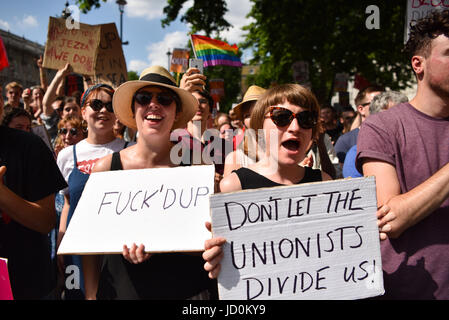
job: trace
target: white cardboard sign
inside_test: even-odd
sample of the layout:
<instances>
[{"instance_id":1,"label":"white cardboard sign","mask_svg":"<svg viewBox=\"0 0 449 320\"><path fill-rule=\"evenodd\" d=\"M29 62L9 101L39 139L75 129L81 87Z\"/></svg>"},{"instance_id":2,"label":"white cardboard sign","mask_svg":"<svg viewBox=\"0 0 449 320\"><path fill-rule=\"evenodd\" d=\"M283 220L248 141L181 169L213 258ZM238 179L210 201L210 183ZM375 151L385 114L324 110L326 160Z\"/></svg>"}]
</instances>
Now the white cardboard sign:
<instances>
[{"instance_id":1,"label":"white cardboard sign","mask_svg":"<svg viewBox=\"0 0 449 320\"><path fill-rule=\"evenodd\" d=\"M267 188L210 196L213 236L224 236L227 241L223 247L224 253L218 283L220 299L250 300L255 299L359 299L384 294L379 235L376 214L377 209L375 181L374 177L303 184L285 187Z\"/></svg>"},{"instance_id":2,"label":"white cardboard sign","mask_svg":"<svg viewBox=\"0 0 449 320\"><path fill-rule=\"evenodd\" d=\"M58 254L86 254L121 253L125 243L129 248L133 243L145 245L145 252L177 252L204 251L204 241L211 237L205 226L205 221L210 221L209 210L209 197L214 191L214 165L208 166L197 166L100 172L91 174L59 248Z\"/></svg>"}]
</instances>

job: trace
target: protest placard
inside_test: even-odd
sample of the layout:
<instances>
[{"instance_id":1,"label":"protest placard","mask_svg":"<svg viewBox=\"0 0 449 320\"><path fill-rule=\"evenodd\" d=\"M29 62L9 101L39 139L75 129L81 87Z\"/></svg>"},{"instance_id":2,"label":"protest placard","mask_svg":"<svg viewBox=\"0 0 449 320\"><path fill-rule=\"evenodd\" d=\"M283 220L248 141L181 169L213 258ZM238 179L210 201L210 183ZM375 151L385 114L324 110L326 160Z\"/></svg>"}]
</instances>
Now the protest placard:
<instances>
[{"instance_id":1,"label":"protest placard","mask_svg":"<svg viewBox=\"0 0 449 320\"><path fill-rule=\"evenodd\" d=\"M13 300L13 296L10 281L8 269L7 264L7 259L3 258L0 258L0 300Z\"/></svg>"},{"instance_id":2,"label":"protest placard","mask_svg":"<svg viewBox=\"0 0 449 320\"><path fill-rule=\"evenodd\" d=\"M95 73L96 56L100 38L100 28L98 27L80 23L78 28L69 29L66 25L65 19L50 17L49 22L47 39L43 61L43 67L51 69L61 69L69 62L73 68L74 72L81 74L92 75Z\"/></svg>"},{"instance_id":3,"label":"protest placard","mask_svg":"<svg viewBox=\"0 0 449 320\"><path fill-rule=\"evenodd\" d=\"M116 28L115 23L111 23L107 24L103 24L98 26L101 30L100 35L100 39L96 62L94 82L97 83L103 83L108 84L115 88L128 80L126 63L122 48L122 44Z\"/></svg>"},{"instance_id":4,"label":"protest placard","mask_svg":"<svg viewBox=\"0 0 449 320\"><path fill-rule=\"evenodd\" d=\"M404 36L404 43L407 42L409 33L410 23L426 17L433 11L438 10L448 9L449 5L449 2L444 0L408 0L407 3L406 16L406 20Z\"/></svg>"},{"instance_id":5,"label":"protest placard","mask_svg":"<svg viewBox=\"0 0 449 320\"><path fill-rule=\"evenodd\" d=\"M190 53L190 49L180 48L174 48L172 54L170 64L170 71L177 73L185 73L188 67Z\"/></svg>"},{"instance_id":6,"label":"protest placard","mask_svg":"<svg viewBox=\"0 0 449 320\"><path fill-rule=\"evenodd\" d=\"M223 247L224 255L218 280L219 295L221 299L249 300L254 299L358 299L380 295L384 293L379 236L376 214L376 191L374 177L369 177L272 188L266 188L214 195L210 197L213 235L225 237L227 241Z\"/></svg>"},{"instance_id":7,"label":"protest placard","mask_svg":"<svg viewBox=\"0 0 449 320\"><path fill-rule=\"evenodd\" d=\"M131 247L133 243L145 245L145 252L165 252L202 251L204 247L204 241L211 237L205 226L205 222L210 220L209 211L209 195L214 192L214 165L209 166L197 166L132 170L124 170L92 173L87 183L59 248L58 254L76 254L121 253L124 245Z\"/></svg>"}]
</instances>

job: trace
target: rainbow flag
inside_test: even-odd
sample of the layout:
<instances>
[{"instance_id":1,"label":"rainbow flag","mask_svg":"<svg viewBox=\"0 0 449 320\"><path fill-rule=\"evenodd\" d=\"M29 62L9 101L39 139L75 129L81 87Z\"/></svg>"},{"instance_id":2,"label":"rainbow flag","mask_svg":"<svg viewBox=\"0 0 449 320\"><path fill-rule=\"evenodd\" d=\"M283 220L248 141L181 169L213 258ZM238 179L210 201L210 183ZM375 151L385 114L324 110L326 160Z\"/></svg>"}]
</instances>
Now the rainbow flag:
<instances>
[{"instance_id":1,"label":"rainbow flag","mask_svg":"<svg viewBox=\"0 0 449 320\"><path fill-rule=\"evenodd\" d=\"M230 66L241 67L242 64L238 55L238 48L235 44L231 46L225 42L204 36L196 35L191 35L192 46L197 58L204 60L204 67L214 66L219 65L226 65Z\"/></svg>"}]
</instances>

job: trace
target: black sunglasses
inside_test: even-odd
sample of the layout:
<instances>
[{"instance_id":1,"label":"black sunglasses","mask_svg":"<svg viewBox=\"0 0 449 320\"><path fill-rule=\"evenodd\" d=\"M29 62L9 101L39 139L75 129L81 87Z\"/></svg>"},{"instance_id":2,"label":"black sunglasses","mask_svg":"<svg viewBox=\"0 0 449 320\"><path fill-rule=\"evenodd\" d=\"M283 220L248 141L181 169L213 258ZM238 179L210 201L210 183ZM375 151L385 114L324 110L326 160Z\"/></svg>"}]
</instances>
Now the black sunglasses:
<instances>
[{"instance_id":1,"label":"black sunglasses","mask_svg":"<svg viewBox=\"0 0 449 320\"><path fill-rule=\"evenodd\" d=\"M113 111L112 102L108 102L106 103L98 99L94 99L90 101L89 100L88 104L95 112L99 112L104 106L108 112L113 113Z\"/></svg>"},{"instance_id":2,"label":"black sunglasses","mask_svg":"<svg viewBox=\"0 0 449 320\"><path fill-rule=\"evenodd\" d=\"M271 107L269 110L269 116L276 126L280 127L284 127L288 125L292 122L294 118L296 118L300 127L304 129L310 129L314 127L317 123L317 118L316 114L310 111L303 111L296 114L289 110L285 108L279 107Z\"/></svg>"},{"instance_id":3,"label":"black sunglasses","mask_svg":"<svg viewBox=\"0 0 449 320\"><path fill-rule=\"evenodd\" d=\"M144 92L137 92L134 96L135 101L139 103L140 105L144 106L150 104L153 98L154 94L156 95L156 101L161 105L165 107L169 106L175 101L175 97L172 94L165 92L154 93L146 91L142 91Z\"/></svg>"},{"instance_id":4,"label":"black sunglasses","mask_svg":"<svg viewBox=\"0 0 449 320\"><path fill-rule=\"evenodd\" d=\"M72 137L73 136L74 136L78 134L78 130L76 128L72 128L69 130L66 128L62 128L60 129L59 129L58 133L64 135L66 135L68 131Z\"/></svg>"}]
</instances>

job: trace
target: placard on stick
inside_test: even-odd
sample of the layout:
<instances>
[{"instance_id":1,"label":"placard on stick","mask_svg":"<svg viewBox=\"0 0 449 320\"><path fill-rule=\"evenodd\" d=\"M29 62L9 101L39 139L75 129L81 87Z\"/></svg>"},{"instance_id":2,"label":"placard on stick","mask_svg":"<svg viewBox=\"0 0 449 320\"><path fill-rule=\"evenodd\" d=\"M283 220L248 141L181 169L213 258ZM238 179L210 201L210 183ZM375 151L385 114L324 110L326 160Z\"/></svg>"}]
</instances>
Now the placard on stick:
<instances>
[{"instance_id":1,"label":"placard on stick","mask_svg":"<svg viewBox=\"0 0 449 320\"><path fill-rule=\"evenodd\" d=\"M129 248L133 243L145 245L145 252L178 252L203 251L205 240L211 237L205 226L205 222L210 221L209 210L209 197L214 191L214 165L204 166L110 171L91 174L58 251L58 254L84 254L121 253L125 243Z\"/></svg>"},{"instance_id":2,"label":"placard on stick","mask_svg":"<svg viewBox=\"0 0 449 320\"><path fill-rule=\"evenodd\" d=\"M126 63L122 48L122 44L116 28L115 23L110 23L108 24L103 24L98 26L101 30L100 42L98 50L95 68L95 74L94 83L103 83L108 84L115 88L128 80Z\"/></svg>"},{"instance_id":3,"label":"placard on stick","mask_svg":"<svg viewBox=\"0 0 449 320\"><path fill-rule=\"evenodd\" d=\"M95 69L97 50L100 38L100 27L79 23L80 28L69 29L66 25L65 19L50 17L49 22L47 39L43 62L43 67L51 69L61 69L69 62L73 68L73 71L80 74L92 75L95 73Z\"/></svg>"},{"instance_id":4,"label":"placard on stick","mask_svg":"<svg viewBox=\"0 0 449 320\"><path fill-rule=\"evenodd\" d=\"M267 188L214 195L210 197L213 235L226 237L227 241L223 247L224 253L218 283L220 299L359 299L380 295L384 293L379 236L376 214L377 209L375 181L373 177L369 177L298 185L285 187Z\"/></svg>"}]
</instances>

